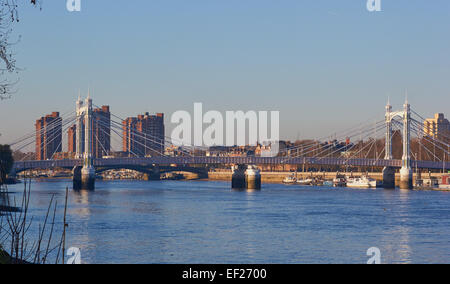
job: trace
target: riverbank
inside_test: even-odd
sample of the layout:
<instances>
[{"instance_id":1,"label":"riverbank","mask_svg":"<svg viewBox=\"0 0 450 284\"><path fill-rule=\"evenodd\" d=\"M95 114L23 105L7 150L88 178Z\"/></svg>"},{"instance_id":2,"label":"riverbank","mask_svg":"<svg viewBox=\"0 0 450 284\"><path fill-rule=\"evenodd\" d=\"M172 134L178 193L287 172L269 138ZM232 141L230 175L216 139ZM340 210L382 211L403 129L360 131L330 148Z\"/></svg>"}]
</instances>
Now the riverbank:
<instances>
[{"instance_id":1,"label":"riverbank","mask_svg":"<svg viewBox=\"0 0 450 284\"><path fill-rule=\"evenodd\" d=\"M282 183L283 179L288 176L296 173L294 172L261 172L261 178L263 183ZM313 177L321 178L327 180L333 180L336 176L336 172L322 172L306 173L300 172L296 174L298 179L303 179ZM231 171L226 171L222 172L208 172L208 179L212 181L231 181L232 173ZM361 176L367 174L364 172L340 172L339 175L352 176ZM369 176L379 181L383 181L383 173L368 173ZM422 173L422 178L427 178L429 177L439 179L443 175L440 173L433 173L430 175ZM396 172L396 182L400 182L400 174ZM418 176L414 173L414 180Z\"/></svg>"},{"instance_id":2,"label":"riverbank","mask_svg":"<svg viewBox=\"0 0 450 284\"><path fill-rule=\"evenodd\" d=\"M317 178L323 180L333 180L336 176L337 172L297 172L299 173L291 172L261 172L261 177L262 183L269 184L282 184L284 179L288 176L295 174L298 179ZM195 173L185 172L172 172L176 175L182 175L185 177L174 179L175 180L185 180L222 181L231 182L232 176L232 171L212 171L208 173L208 177L199 177L199 175ZM442 174L440 173L422 173L422 179L434 179L441 180ZM341 175L358 177L367 174L364 172L340 172L339 174ZM375 173L368 173L371 178L381 181L383 180L383 175L380 171ZM68 178L56 177L50 177L42 178L35 179L40 181L53 180L63 180ZM449 189L424 187L422 188L414 188L418 190L426 190L449 191ZM398 185L400 181L400 174L396 172L395 179ZM120 179L104 179L107 180L122 180ZM414 180L417 178L417 174L414 174ZM138 179L126 179L129 180L140 180Z\"/></svg>"}]
</instances>

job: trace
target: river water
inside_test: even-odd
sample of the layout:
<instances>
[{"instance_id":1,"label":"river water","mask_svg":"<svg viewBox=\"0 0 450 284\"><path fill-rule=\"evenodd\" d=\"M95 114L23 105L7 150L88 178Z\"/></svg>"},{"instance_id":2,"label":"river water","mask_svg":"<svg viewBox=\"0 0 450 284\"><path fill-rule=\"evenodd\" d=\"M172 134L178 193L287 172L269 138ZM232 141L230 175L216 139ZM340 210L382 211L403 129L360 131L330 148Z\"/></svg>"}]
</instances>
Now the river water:
<instances>
[{"instance_id":1,"label":"river water","mask_svg":"<svg viewBox=\"0 0 450 284\"><path fill-rule=\"evenodd\" d=\"M229 182L189 181L97 181L95 191L69 191L68 219L67 246L80 248L83 263L366 263L369 258L366 253L370 247L380 248L382 263L450 263L450 193L433 191L367 190L338 188L290 186L271 184L264 184L261 192L241 192L231 191ZM66 179L57 181L33 182L30 213L35 219L29 235L37 235L36 224L44 218L51 196L55 196L58 203L57 227L61 229L65 190L72 183ZM9 187L12 199L19 199L24 185L18 184Z\"/></svg>"}]
</instances>

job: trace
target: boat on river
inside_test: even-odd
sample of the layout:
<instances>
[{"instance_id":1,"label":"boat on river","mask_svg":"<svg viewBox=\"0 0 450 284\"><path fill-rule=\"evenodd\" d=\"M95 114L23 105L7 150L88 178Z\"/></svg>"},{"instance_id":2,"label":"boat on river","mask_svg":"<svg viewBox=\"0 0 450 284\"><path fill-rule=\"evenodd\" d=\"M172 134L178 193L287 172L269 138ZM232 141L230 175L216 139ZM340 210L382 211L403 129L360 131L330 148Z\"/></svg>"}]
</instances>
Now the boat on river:
<instances>
[{"instance_id":1,"label":"boat on river","mask_svg":"<svg viewBox=\"0 0 450 284\"><path fill-rule=\"evenodd\" d=\"M297 183L297 179L293 173L292 175L285 177L283 181L284 184L295 184Z\"/></svg>"},{"instance_id":2,"label":"boat on river","mask_svg":"<svg viewBox=\"0 0 450 284\"><path fill-rule=\"evenodd\" d=\"M347 178L347 185L345 186L352 188L376 188L378 184L376 180L365 175L366 176L358 177L353 177Z\"/></svg>"},{"instance_id":3,"label":"boat on river","mask_svg":"<svg viewBox=\"0 0 450 284\"><path fill-rule=\"evenodd\" d=\"M302 185L312 185L313 183L313 179L309 178L305 179L303 179L297 180L297 184Z\"/></svg>"}]
</instances>

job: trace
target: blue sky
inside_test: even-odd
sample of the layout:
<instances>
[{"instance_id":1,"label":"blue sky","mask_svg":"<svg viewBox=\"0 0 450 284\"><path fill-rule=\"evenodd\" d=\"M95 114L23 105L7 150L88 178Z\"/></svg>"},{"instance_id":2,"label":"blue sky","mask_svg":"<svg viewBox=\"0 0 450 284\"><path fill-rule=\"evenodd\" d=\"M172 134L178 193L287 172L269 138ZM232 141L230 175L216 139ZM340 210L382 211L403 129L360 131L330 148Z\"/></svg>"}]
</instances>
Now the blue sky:
<instances>
[{"instance_id":1,"label":"blue sky","mask_svg":"<svg viewBox=\"0 0 450 284\"><path fill-rule=\"evenodd\" d=\"M280 110L281 136L288 139L324 136L368 119L383 118L384 106L389 95L394 108L400 108L404 100L406 88L413 108L427 117L436 112L443 112L449 115L450 89L450 1L400 0L382 0L382 12L371 13L366 10L366 0L165 0L136 0L130 1L82 0L82 12L69 14L65 7L65 1L43 1L42 10L21 5L20 22L16 27L15 36L21 35L21 40L15 48L18 65L23 68L16 93L12 99L0 102L0 143L5 143L33 129L34 121L42 115L56 110L63 113L73 109L79 88L86 93L89 85L96 105L109 104L112 112L122 117L132 116L145 112L166 112L168 135L172 127L169 123L171 113L180 110L192 111L194 102L203 102L205 110Z\"/></svg>"}]
</instances>

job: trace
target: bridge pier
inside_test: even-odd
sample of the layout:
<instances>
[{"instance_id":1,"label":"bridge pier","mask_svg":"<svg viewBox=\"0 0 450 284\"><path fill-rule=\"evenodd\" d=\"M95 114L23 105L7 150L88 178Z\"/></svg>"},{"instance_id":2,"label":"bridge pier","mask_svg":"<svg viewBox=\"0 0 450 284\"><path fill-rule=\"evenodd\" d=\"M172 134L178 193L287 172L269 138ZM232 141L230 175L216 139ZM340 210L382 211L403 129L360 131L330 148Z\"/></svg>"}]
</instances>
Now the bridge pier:
<instances>
[{"instance_id":1,"label":"bridge pier","mask_svg":"<svg viewBox=\"0 0 450 284\"><path fill-rule=\"evenodd\" d=\"M383 187L386 189L395 189L395 169L391 167L386 167L384 168L383 169Z\"/></svg>"},{"instance_id":2,"label":"bridge pier","mask_svg":"<svg viewBox=\"0 0 450 284\"><path fill-rule=\"evenodd\" d=\"M82 189L81 172L81 166L75 166L72 171L73 175L73 188L74 190L78 190Z\"/></svg>"},{"instance_id":3,"label":"bridge pier","mask_svg":"<svg viewBox=\"0 0 450 284\"><path fill-rule=\"evenodd\" d=\"M198 173L198 178L201 179L208 179L209 177L209 175L208 170L203 170L205 171L200 171L202 172Z\"/></svg>"},{"instance_id":4,"label":"bridge pier","mask_svg":"<svg viewBox=\"0 0 450 284\"><path fill-rule=\"evenodd\" d=\"M261 190L261 176L260 172L258 168L254 166L248 166L240 164L232 167L233 172L232 177L232 189L241 190Z\"/></svg>"},{"instance_id":5,"label":"bridge pier","mask_svg":"<svg viewBox=\"0 0 450 284\"><path fill-rule=\"evenodd\" d=\"M154 167L152 172L148 173L147 172L144 176L144 180L151 181L156 181L161 179L161 175L159 166L155 166L157 167Z\"/></svg>"},{"instance_id":6,"label":"bridge pier","mask_svg":"<svg viewBox=\"0 0 450 284\"><path fill-rule=\"evenodd\" d=\"M73 189L76 190L94 190L95 188L95 169L92 167L87 167L75 166L73 169Z\"/></svg>"},{"instance_id":7,"label":"bridge pier","mask_svg":"<svg viewBox=\"0 0 450 284\"><path fill-rule=\"evenodd\" d=\"M245 173L246 181L246 188L249 190L260 190L261 188L261 177L260 170L255 166L248 166L248 168Z\"/></svg>"},{"instance_id":8,"label":"bridge pier","mask_svg":"<svg viewBox=\"0 0 450 284\"><path fill-rule=\"evenodd\" d=\"M233 174L232 175L232 189L242 190L246 188L245 172L246 170L245 165L236 165L232 167Z\"/></svg>"},{"instance_id":9,"label":"bridge pier","mask_svg":"<svg viewBox=\"0 0 450 284\"><path fill-rule=\"evenodd\" d=\"M144 175L143 180L148 181L157 181L161 179L159 174L149 173L145 174Z\"/></svg>"},{"instance_id":10,"label":"bridge pier","mask_svg":"<svg viewBox=\"0 0 450 284\"><path fill-rule=\"evenodd\" d=\"M92 166L84 166L81 170L81 189L90 190L94 190L95 188L95 177L96 179L95 168Z\"/></svg>"},{"instance_id":11,"label":"bridge pier","mask_svg":"<svg viewBox=\"0 0 450 284\"><path fill-rule=\"evenodd\" d=\"M407 167L402 167L400 171L400 189L412 189L413 187L413 172L411 168Z\"/></svg>"}]
</instances>

